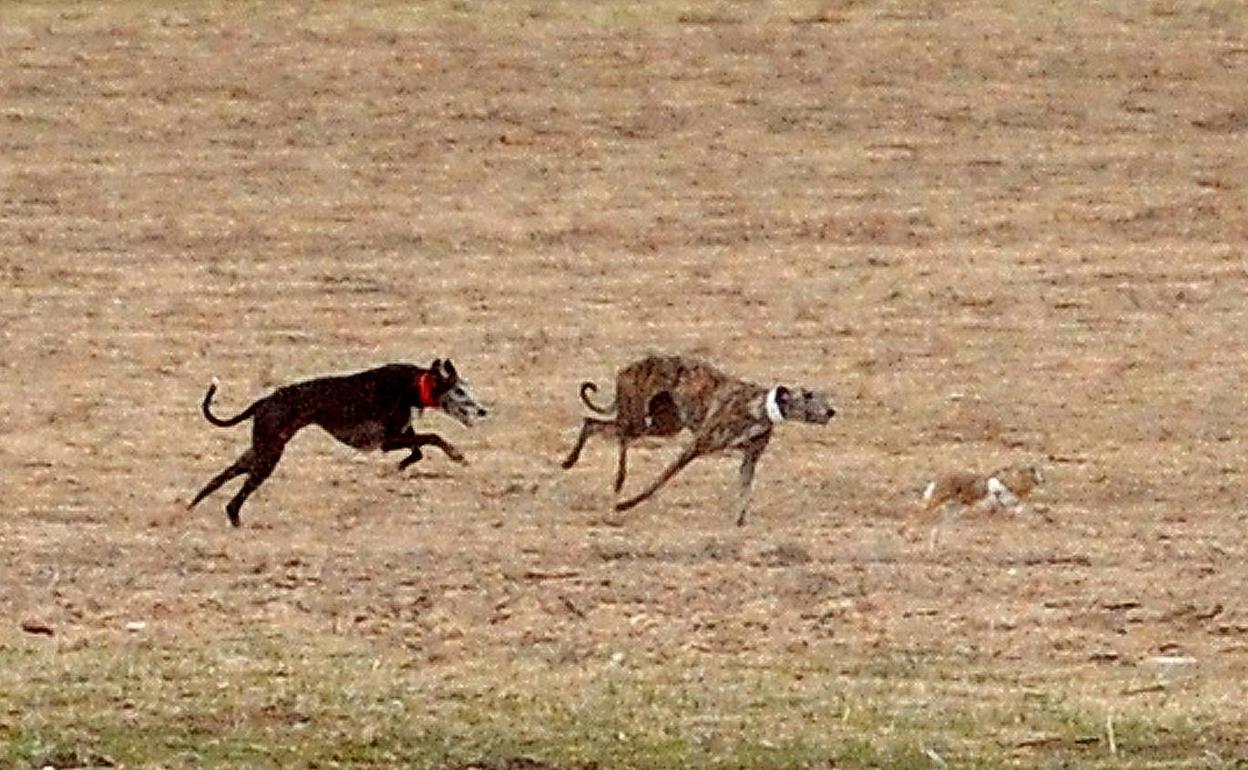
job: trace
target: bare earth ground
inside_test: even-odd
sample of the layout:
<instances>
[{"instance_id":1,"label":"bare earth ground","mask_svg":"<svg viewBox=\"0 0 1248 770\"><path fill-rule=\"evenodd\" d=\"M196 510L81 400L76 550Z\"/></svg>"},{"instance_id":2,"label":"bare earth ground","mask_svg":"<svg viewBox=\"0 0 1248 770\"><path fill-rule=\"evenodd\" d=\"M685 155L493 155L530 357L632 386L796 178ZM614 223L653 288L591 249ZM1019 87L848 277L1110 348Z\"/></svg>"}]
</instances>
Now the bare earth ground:
<instances>
[{"instance_id":1,"label":"bare earth ground","mask_svg":"<svg viewBox=\"0 0 1248 770\"><path fill-rule=\"evenodd\" d=\"M247 767L1245 767L1248 610L1245 354L1248 216L1248 18L1238 3L871 3L448 5L279 6L6 4L0 11L0 500L0 766ZM571 473L556 467L580 423L575 388L650 350L695 352L748 379L830 386L842 413L827 429L783 425L760 466L749 525L731 527L734 460L700 460L649 503L622 517L610 513L614 447L598 443ZM247 428L212 429L197 408L210 376L222 377L219 410L227 414L292 378L449 354L496 409L495 420L471 432L431 414L422 420L471 454L465 469L436 454L401 474L397 456L357 455L315 430L300 435L232 532L219 494L188 514L188 496L245 447ZM938 550L898 530L933 470L1039 459L1051 478L1023 518L968 514L946 527ZM630 489L654 475L676 446L634 451Z\"/></svg>"}]
</instances>

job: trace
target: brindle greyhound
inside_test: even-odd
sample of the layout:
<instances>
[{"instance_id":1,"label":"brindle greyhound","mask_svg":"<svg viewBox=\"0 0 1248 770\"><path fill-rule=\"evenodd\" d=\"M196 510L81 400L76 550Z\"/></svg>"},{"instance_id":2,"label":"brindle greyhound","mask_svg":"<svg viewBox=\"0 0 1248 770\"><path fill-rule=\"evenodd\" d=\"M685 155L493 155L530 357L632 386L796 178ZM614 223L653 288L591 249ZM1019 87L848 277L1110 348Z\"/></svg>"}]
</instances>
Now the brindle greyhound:
<instances>
[{"instance_id":1,"label":"brindle greyhound","mask_svg":"<svg viewBox=\"0 0 1248 770\"><path fill-rule=\"evenodd\" d=\"M775 425L786 420L826 425L836 412L825 393L779 386L769 388L732 378L707 363L681 356L650 356L622 368L617 374L615 403L605 407L593 404L588 394L598 390L593 382L583 382L580 388L581 399L591 410L604 415L615 413L614 421L586 417L577 440L562 467L572 468L590 436L601 434L618 438L620 449L614 488L618 494L625 480L628 443L644 436L672 436L687 428L693 432L693 442L643 491L615 505L616 511L624 511L646 500L692 460L718 451L737 450L742 452L736 508L738 526L744 524L756 463L768 444Z\"/></svg>"},{"instance_id":2,"label":"brindle greyhound","mask_svg":"<svg viewBox=\"0 0 1248 770\"><path fill-rule=\"evenodd\" d=\"M210 480L189 504L190 509L235 476L247 474L245 482L225 508L232 526L240 526L239 512L244 502L271 474L281 458L285 445L297 432L308 425L317 424L338 440L361 451L410 449L410 454L398 464L401 470L422 458L421 446L434 445L454 461L466 464L466 458L454 447L435 433L414 433L411 424L411 409L439 408L468 427L489 413L477 402L468 383L459 376L450 360L435 359L427 370L410 364L390 364L350 375L321 377L281 387L247 407L241 414L222 420L211 413L209 405L217 389L217 381L212 382L201 404L204 417L215 426L228 427L252 418L252 446L227 468Z\"/></svg>"}]
</instances>

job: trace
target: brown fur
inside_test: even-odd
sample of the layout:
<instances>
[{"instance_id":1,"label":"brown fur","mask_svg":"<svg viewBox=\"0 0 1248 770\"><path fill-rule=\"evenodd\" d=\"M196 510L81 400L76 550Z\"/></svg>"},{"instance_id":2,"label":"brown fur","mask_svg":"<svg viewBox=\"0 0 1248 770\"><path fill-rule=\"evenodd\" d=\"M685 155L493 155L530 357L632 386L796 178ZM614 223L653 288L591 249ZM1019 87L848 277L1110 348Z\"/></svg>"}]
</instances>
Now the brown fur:
<instances>
[{"instance_id":1,"label":"brown fur","mask_svg":"<svg viewBox=\"0 0 1248 770\"><path fill-rule=\"evenodd\" d=\"M651 496L687 464L700 456L726 450L741 450L743 457L739 472L737 523L743 525L756 462L769 442L774 424L767 412L767 400L774 390L775 407L784 419L825 425L836 412L824 394L803 389L769 388L736 379L705 362L681 356L649 356L622 368L617 374L615 402L605 408L594 404L587 395L598 389L591 381L581 384L581 398L591 410L607 416L614 412L614 420L586 417L576 443L563 463L564 469L573 467L588 439L597 433L615 437L621 446L613 490L621 491L626 475L628 443L645 436L673 436L685 429L693 431L693 442L647 489L615 506L617 511L627 510Z\"/></svg>"},{"instance_id":2,"label":"brown fur","mask_svg":"<svg viewBox=\"0 0 1248 770\"><path fill-rule=\"evenodd\" d=\"M1045 481L1039 466L1026 464L1017 464L998 469L988 474L979 474L963 471L955 471L942 474L930 482L925 490L922 505L915 524L927 525L933 522L947 505L954 504L965 507L985 503L992 508L1021 507L1021 501ZM990 479L996 479L1007 491L1001 494L994 494L990 488Z\"/></svg>"}]
</instances>

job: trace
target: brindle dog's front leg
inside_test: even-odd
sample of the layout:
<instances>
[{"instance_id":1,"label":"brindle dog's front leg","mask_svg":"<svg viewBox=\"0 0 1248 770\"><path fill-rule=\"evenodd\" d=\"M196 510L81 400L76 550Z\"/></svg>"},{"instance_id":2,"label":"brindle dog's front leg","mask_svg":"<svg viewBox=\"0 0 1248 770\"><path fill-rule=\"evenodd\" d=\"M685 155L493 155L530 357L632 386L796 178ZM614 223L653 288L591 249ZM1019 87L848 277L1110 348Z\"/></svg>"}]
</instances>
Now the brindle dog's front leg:
<instances>
[{"instance_id":1,"label":"brindle dog's front leg","mask_svg":"<svg viewBox=\"0 0 1248 770\"><path fill-rule=\"evenodd\" d=\"M739 480L738 499L736 504L737 516L736 520L737 526L744 526L757 461L767 446L771 435L766 433L743 447L743 457L739 472Z\"/></svg>"}]
</instances>

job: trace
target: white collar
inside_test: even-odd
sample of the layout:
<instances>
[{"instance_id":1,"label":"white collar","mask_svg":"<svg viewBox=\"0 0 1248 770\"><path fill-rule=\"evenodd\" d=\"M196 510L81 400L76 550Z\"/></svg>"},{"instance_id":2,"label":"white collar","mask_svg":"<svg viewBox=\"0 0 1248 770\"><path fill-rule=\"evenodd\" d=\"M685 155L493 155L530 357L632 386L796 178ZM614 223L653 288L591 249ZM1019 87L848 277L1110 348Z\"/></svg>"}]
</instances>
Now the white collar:
<instances>
[{"instance_id":1,"label":"white collar","mask_svg":"<svg viewBox=\"0 0 1248 770\"><path fill-rule=\"evenodd\" d=\"M783 422L785 418L779 405L776 400L779 387L774 387L767 392L764 405L766 415L773 424Z\"/></svg>"}]
</instances>

